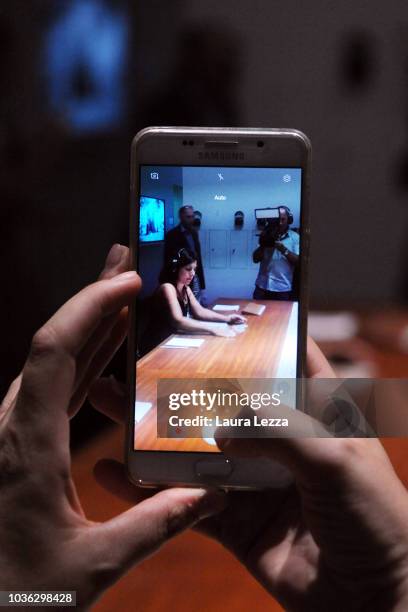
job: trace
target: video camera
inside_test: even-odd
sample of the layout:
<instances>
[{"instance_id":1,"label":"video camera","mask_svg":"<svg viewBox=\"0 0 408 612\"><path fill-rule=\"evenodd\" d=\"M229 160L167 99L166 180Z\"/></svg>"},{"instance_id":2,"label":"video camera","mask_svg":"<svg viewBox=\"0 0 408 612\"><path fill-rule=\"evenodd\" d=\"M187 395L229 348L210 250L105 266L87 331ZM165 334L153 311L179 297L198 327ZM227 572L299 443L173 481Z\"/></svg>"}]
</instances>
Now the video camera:
<instances>
[{"instance_id":1,"label":"video camera","mask_svg":"<svg viewBox=\"0 0 408 612\"><path fill-rule=\"evenodd\" d=\"M279 236L280 215L280 211L283 207L270 208L255 209L255 216L257 223L257 227L262 230L259 235L259 245L262 247L275 247L275 242Z\"/></svg>"}]
</instances>

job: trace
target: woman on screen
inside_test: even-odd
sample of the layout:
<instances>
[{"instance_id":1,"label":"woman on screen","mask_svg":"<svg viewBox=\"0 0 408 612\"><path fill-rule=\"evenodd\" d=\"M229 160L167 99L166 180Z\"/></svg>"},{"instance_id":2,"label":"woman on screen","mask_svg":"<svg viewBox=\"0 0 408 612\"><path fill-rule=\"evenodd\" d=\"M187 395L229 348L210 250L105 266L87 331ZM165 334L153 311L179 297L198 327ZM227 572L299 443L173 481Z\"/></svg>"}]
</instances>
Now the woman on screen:
<instances>
[{"instance_id":1,"label":"woman on screen","mask_svg":"<svg viewBox=\"0 0 408 612\"><path fill-rule=\"evenodd\" d=\"M153 297L153 310L151 320L142 342L143 354L153 348L177 330L187 332L202 332L214 335L227 337L235 335L234 331L226 326L213 325L215 323L238 324L246 322L245 317L237 314L224 315L203 307L196 299L190 287L195 274L197 263L195 253L183 247L175 255L165 266L161 272L159 280L160 284Z\"/></svg>"}]
</instances>

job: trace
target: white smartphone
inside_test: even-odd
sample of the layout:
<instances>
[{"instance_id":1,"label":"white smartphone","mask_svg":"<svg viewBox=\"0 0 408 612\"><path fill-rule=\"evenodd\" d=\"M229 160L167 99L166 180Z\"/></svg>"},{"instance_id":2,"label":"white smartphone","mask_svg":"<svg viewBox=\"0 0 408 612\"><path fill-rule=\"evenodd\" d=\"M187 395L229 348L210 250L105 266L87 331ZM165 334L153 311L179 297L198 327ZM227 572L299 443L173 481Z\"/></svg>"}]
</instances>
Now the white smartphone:
<instances>
[{"instance_id":1,"label":"white smartphone","mask_svg":"<svg viewBox=\"0 0 408 612\"><path fill-rule=\"evenodd\" d=\"M132 310L128 348L129 414L126 454L129 478L142 487L209 484L232 489L256 489L286 485L290 477L282 466L267 459L228 459L215 444L212 406L200 399L219 396L225 385L260 384L276 379L298 380L303 375L306 347L307 279L309 231L309 189L311 145L304 133L289 129L151 127L138 132L132 144L131 170L130 242L133 265L142 277L143 288ZM187 409L191 420L179 416Z\"/></svg>"}]
</instances>

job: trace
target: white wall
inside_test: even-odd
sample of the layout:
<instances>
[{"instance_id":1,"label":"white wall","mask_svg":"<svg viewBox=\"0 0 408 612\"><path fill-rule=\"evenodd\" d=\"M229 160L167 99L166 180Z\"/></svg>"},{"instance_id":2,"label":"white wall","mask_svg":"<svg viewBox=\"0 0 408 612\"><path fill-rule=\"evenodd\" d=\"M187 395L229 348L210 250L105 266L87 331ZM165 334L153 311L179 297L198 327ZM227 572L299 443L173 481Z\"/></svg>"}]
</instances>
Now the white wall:
<instances>
[{"instance_id":1,"label":"white wall","mask_svg":"<svg viewBox=\"0 0 408 612\"><path fill-rule=\"evenodd\" d=\"M274 207L280 205L288 205L294 216L294 227L299 227L300 201L300 171L295 169L215 168L187 167L183 169L183 204L191 204L203 214L200 235L200 239L202 248L208 300L212 302L219 297L238 297L251 298L259 266L252 263L252 253L258 244L258 238L254 235L257 230L254 212L255 208ZM216 268L212 267L210 248L210 243L212 230L225 230L225 243L218 246L226 250L225 265ZM230 232L234 232L234 213L239 210L245 214L243 229L235 231L235 236ZM233 247L243 249L241 261L232 263ZM283 176L288 174L292 177L290 182L283 182ZM221 196L227 199L223 200L214 199ZM238 246L241 237L242 245ZM224 240L223 234L220 241Z\"/></svg>"},{"instance_id":2,"label":"white wall","mask_svg":"<svg viewBox=\"0 0 408 612\"><path fill-rule=\"evenodd\" d=\"M279 205L285 205L290 208L294 216L294 226L299 228L300 196L300 171L293 169L236 168L213 168L189 167L183 169L183 202L191 204L203 214L202 229L234 229L234 212L241 210L245 215L245 229L256 229L255 216L254 212L255 208L275 207ZM283 181L283 175L291 175L291 181L287 183ZM217 196L224 196L227 200L215 200ZM223 180L218 177L220 173Z\"/></svg>"}]
</instances>

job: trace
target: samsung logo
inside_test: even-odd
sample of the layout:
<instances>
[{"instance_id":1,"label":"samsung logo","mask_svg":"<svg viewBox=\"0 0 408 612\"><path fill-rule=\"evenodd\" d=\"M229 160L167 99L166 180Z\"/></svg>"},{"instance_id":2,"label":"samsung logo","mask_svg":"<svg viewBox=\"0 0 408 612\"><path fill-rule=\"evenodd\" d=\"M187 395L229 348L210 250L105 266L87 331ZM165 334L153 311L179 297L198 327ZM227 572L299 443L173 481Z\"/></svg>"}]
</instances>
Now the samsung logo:
<instances>
[{"instance_id":1,"label":"samsung logo","mask_svg":"<svg viewBox=\"0 0 408 612\"><path fill-rule=\"evenodd\" d=\"M220 151L221 152L199 152L197 157L201 160L236 160L236 161L245 159L245 153L224 152Z\"/></svg>"}]
</instances>

